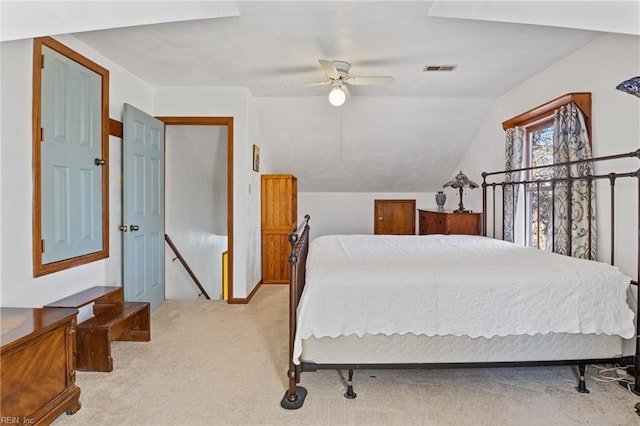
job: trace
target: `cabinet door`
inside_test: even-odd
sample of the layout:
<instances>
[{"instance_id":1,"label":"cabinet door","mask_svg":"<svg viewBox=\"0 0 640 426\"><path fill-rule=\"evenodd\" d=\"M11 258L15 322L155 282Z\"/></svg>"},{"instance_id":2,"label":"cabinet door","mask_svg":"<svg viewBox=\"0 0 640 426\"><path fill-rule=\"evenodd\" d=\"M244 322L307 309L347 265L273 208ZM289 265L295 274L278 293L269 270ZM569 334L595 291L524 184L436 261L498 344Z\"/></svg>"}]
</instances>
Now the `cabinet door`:
<instances>
[{"instance_id":1,"label":"cabinet door","mask_svg":"<svg viewBox=\"0 0 640 426\"><path fill-rule=\"evenodd\" d=\"M429 213L425 213L426 217L425 221L426 219L427 234L434 234L438 233L436 221L437 217L437 215L431 212L427 212Z\"/></svg>"},{"instance_id":2,"label":"cabinet door","mask_svg":"<svg viewBox=\"0 0 640 426\"><path fill-rule=\"evenodd\" d=\"M288 257L291 251L291 246L287 239L288 235L287 231L283 232L279 231L263 231L262 236L262 275L264 284L289 283L289 274L290 266L288 262Z\"/></svg>"},{"instance_id":3,"label":"cabinet door","mask_svg":"<svg viewBox=\"0 0 640 426\"><path fill-rule=\"evenodd\" d=\"M450 228L449 230L451 234L457 234L480 235L480 215L473 213L461 213L459 214L452 214L450 218Z\"/></svg>"},{"instance_id":4,"label":"cabinet door","mask_svg":"<svg viewBox=\"0 0 640 426\"><path fill-rule=\"evenodd\" d=\"M450 234L450 228L449 223L450 215L443 213L432 213L434 224L434 233L441 234Z\"/></svg>"},{"instance_id":5,"label":"cabinet door","mask_svg":"<svg viewBox=\"0 0 640 426\"><path fill-rule=\"evenodd\" d=\"M407 235L415 235L416 200L374 200L374 234Z\"/></svg>"},{"instance_id":6,"label":"cabinet door","mask_svg":"<svg viewBox=\"0 0 640 426\"><path fill-rule=\"evenodd\" d=\"M419 227L418 231L419 235L424 235L429 234L428 221L428 213L424 211L420 210L419 211Z\"/></svg>"},{"instance_id":7,"label":"cabinet door","mask_svg":"<svg viewBox=\"0 0 640 426\"><path fill-rule=\"evenodd\" d=\"M297 212L297 180L292 175L262 175L261 187L262 229L275 229L290 230L295 227Z\"/></svg>"}]
</instances>

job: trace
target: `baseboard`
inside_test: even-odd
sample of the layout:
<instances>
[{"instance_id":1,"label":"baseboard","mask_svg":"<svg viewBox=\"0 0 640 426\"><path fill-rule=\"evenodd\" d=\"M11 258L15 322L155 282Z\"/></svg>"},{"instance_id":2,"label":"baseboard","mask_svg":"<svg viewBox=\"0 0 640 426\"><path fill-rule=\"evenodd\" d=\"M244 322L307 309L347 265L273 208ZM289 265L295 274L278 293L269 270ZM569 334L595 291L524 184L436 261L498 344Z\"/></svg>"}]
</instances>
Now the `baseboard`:
<instances>
[{"instance_id":1,"label":"baseboard","mask_svg":"<svg viewBox=\"0 0 640 426\"><path fill-rule=\"evenodd\" d=\"M228 301L229 304L248 304L257 291L262 285L262 280L260 280L256 285L252 291L250 293L247 298L233 298L229 300Z\"/></svg>"}]
</instances>

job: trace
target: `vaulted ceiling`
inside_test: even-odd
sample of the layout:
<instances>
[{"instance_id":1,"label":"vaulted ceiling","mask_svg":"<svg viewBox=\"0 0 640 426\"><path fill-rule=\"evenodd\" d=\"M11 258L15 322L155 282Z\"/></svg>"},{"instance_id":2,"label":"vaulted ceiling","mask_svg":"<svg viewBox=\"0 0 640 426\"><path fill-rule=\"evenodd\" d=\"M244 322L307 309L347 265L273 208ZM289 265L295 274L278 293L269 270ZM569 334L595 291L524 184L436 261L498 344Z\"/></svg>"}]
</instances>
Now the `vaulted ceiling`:
<instances>
[{"instance_id":1,"label":"vaulted ceiling","mask_svg":"<svg viewBox=\"0 0 640 426\"><path fill-rule=\"evenodd\" d=\"M268 149L264 154L275 171L297 173L302 191L433 191L452 174L484 114L494 100L506 91L598 37L604 31L640 34L637 2L557 2L341 1L240 1L232 2L136 2L138 23L122 4L92 1L96 17L88 29L87 20L63 22L68 10L77 12L78 2L67 2L58 12L67 31L48 28L48 34L67 32L155 87L247 87L256 101L262 138ZM390 86L350 86L351 96L342 108L330 107L326 98L331 86L311 84L328 80L317 59L348 61L354 76L391 75L395 80ZM24 27L6 28L8 13L24 12L24 6L14 4L12 9L3 9L4 39L19 38ZM425 65L456 65L453 72L423 72Z\"/></svg>"}]
</instances>

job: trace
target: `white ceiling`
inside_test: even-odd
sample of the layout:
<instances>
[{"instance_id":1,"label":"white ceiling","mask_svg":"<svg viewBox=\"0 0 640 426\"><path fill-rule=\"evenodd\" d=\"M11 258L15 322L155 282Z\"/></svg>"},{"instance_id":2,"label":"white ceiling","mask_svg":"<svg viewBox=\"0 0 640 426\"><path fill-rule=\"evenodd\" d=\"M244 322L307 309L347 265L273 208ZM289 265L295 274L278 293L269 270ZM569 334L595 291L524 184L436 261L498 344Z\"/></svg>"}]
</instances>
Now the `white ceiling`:
<instances>
[{"instance_id":1,"label":"white ceiling","mask_svg":"<svg viewBox=\"0 0 640 426\"><path fill-rule=\"evenodd\" d=\"M186 21L80 33L78 38L154 86L217 86L248 87L255 97L290 97L321 95L328 93L327 87L306 85L326 80L317 59L344 60L352 63L352 75L392 75L396 80L393 85L381 87L354 87L353 96L436 96L457 97L496 96L592 40L598 34L586 31L528 25L431 17L428 12L433 2L416 1L408 2L279 1L235 2L240 16L235 17ZM449 75L423 73L426 64L457 64L457 69Z\"/></svg>"},{"instance_id":2,"label":"white ceiling","mask_svg":"<svg viewBox=\"0 0 640 426\"><path fill-rule=\"evenodd\" d=\"M122 28L88 30L69 18L67 25L78 39L155 87L247 87L256 100L261 121L262 138L268 146L268 156L276 171L297 173L301 191L433 191L449 179L488 107L496 97L601 35L600 30L640 34L638 2L583 2L586 13L570 13L578 2L516 1L503 2L395 1L333 1L181 2L181 13L175 16L176 2L126 2L130 6L149 5L149 15L141 23L164 22L134 26L124 3L90 2L112 10L111 16L122 15ZM392 75L396 81L390 86L356 86L342 111L327 105L328 86L308 86L327 79L317 62L319 58L350 61L352 76ZM424 65L458 65L452 73L424 73ZM25 30L3 10L3 25L14 24L13 34ZM92 28L104 28L120 26L103 20ZM29 16L46 13L41 4L37 11L30 7ZM304 169L294 166L306 159ZM455 118L464 113L465 121ZM67 11L75 10L72 2Z\"/></svg>"}]
</instances>

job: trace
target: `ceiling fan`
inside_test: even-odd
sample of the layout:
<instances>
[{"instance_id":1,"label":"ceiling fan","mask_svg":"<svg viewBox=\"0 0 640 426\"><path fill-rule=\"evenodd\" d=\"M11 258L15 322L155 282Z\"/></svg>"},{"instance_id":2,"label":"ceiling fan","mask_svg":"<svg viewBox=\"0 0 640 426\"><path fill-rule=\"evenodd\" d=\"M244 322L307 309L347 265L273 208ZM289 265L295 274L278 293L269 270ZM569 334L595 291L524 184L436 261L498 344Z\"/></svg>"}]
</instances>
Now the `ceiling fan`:
<instances>
[{"instance_id":1,"label":"ceiling fan","mask_svg":"<svg viewBox=\"0 0 640 426\"><path fill-rule=\"evenodd\" d=\"M332 85L332 89L329 95L329 102L336 107L341 106L350 95L347 85L384 85L391 84L395 79L391 76L368 76L360 77L348 75L351 66L348 62L336 60L331 61L319 58L318 62L327 75L328 81L314 84L316 85L323 85L328 84Z\"/></svg>"}]
</instances>

